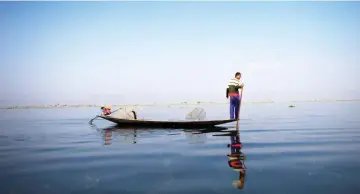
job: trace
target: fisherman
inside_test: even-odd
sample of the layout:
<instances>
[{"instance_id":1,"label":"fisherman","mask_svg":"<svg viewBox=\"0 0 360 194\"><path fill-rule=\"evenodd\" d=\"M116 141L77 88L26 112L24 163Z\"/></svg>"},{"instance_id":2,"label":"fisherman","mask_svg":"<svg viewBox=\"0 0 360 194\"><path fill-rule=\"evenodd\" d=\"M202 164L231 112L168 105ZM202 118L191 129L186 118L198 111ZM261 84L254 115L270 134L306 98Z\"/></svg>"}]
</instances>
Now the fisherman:
<instances>
[{"instance_id":1,"label":"fisherman","mask_svg":"<svg viewBox=\"0 0 360 194\"><path fill-rule=\"evenodd\" d=\"M241 77L241 73L240 72L236 72L235 77L230 80L228 84L228 86L226 90L226 98L229 98L230 96L230 119L238 119L239 117L239 113L241 97L239 93L239 89L243 89L244 85L244 84L240 82Z\"/></svg>"},{"instance_id":2,"label":"fisherman","mask_svg":"<svg viewBox=\"0 0 360 194\"><path fill-rule=\"evenodd\" d=\"M110 115L111 113L111 107L107 106L102 106L101 108L103 115Z\"/></svg>"}]
</instances>

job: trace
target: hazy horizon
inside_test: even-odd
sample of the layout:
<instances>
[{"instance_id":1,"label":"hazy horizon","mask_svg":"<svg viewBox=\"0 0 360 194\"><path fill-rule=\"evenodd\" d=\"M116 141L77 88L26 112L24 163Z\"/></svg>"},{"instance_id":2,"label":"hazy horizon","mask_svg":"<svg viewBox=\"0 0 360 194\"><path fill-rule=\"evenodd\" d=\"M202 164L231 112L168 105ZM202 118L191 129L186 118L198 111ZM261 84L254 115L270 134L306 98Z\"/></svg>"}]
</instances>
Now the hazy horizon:
<instances>
[{"instance_id":1,"label":"hazy horizon","mask_svg":"<svg viewBox=\"0 0 360 194\"><path fill-rule=\"evenodd\" d=\"M360 98L360 78L356 76L360 71L360 2L189 2L0 2L0 106L46 104L112 104L195 101L225 101L225 86L238 70L242 72L245 85L244 100L252 101L267 100L356 99Z\"/></svg>"}]
</instances>

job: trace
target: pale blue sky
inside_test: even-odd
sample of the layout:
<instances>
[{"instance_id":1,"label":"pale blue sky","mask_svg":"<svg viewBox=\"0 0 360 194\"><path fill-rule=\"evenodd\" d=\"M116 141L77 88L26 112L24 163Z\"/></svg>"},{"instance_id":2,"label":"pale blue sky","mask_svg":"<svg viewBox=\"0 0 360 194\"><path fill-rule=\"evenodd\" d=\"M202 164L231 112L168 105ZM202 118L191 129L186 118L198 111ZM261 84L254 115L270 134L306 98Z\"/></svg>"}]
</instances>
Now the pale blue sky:
<instances>
[{"instance_id":1,"label":"pale blue sky","mask_svg":"<svg viewBox=\"0 0 360 194\"><path fill-rule=\"evenodd\" d=\"M360 98L360 16L360 3L356 2L273 2L269 3L251 2L234 2L230 3L210 2L77 2L0 2L0 105L46 104L63 103L132 103L194 101L225 101L225 86L236 71L242 71L245 85L244 100L278 100Z\"/></svg>"}]
</instances>

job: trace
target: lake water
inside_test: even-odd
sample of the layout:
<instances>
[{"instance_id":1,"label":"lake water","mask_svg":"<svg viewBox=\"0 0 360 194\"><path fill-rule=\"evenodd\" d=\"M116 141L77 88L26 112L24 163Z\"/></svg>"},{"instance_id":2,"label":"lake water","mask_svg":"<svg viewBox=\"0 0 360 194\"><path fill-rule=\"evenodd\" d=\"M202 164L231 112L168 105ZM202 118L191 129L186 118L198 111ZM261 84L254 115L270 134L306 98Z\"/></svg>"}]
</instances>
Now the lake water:
<instances>
[{"instance_id":1,"label":"lake water","mask_svg":"<svg viewBox=\"0 0 360 194\"><path fill-rule=\"evenodd\" d=\"M95 108L37 109L29 110L0 110L0 194L77 194L84 193L125 194L145 193L149 194L220 193L229 194L233 193L320 194L345 194L359 193L360 185L360 102L338 102L336 103L297 103L295 108L288 108L288 104L279 103L271 104L244 104L241 110L241 118L239 130L239 136L242 146L241 152L245 157L229 159L231 138L236 136L236 132L220 132L215 129L201 133L194 131L155 129L148 130L132 129L114 129L112 123L102 120L95 120L92 127L86 122L100 111ZM141 118L152 119L183 119L185 114L193 107L143 107L139 112ZM227 105L203 106L209 119L221 119L229 117ZM236 131L235 123L224 125L227 131ZM234 166L242 164L246 167L245 172L237 170ZM244 177L242 189L236 188L240 177Z\"/></svg>"}]
</instances>

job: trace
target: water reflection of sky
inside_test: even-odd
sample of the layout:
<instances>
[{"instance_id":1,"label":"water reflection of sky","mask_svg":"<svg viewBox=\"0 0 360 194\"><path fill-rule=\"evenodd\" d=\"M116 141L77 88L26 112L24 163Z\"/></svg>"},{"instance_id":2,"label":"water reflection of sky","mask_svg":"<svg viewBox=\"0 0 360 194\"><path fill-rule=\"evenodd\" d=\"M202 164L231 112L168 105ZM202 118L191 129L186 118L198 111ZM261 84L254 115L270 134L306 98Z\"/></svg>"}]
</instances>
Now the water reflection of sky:
<instances>
[{"instance_id":1,"label":"water reflection of sky","mask_svg":"<svg viewBox=\"0 0 360 194\"><path fill-rule=\"evenodd\" d=\"M213 131L205 133L191 131L154 129L136 130L136 144L133 144L135 129L124 129L112 131L106 135L106 129L112 126L110 122L99 120L95 122L96 127L90 127L87 123L97 109L80 109L24 110L6 111L7 115L0 118L0 169L1 193L63 193L142 193L150 190L154 193L220 193L238 193L239 191L233 186L239 178L239 172L233 170L228 163L230 150L227 146L230 142L230 137L225 132ZM248 106L243 113L244 119L240 123L240 139L243 146L241 150L246 156L246 176L244 192L259 193L273 192L282 194L293 193L309 193L324 194L346 192L351 194L359 188L357 178L359 173L360 153L358 148L360 143L359 114L354 114L354 104L336 104L330 107L314 103L312 106L302 107L298 105L293 109L275 106ZM225 117L227 110L220 109L218 118ZM232 125L226 125L229 131L236 130ZM209 116L215 115L209 108ZM167 118L166 114L157 119ZM175 117L185 116L179 113ZM330 190L327 185L332 185ZM22 115L25 119L21 120Z\"/></svg>"}]
</instances>

